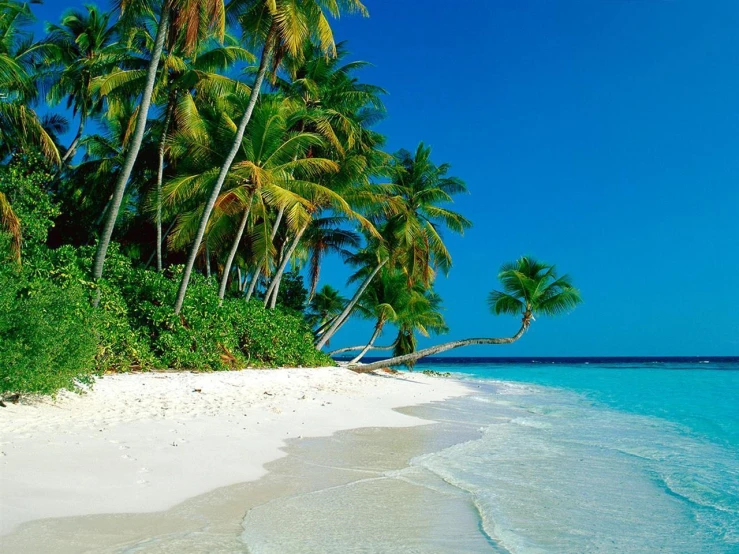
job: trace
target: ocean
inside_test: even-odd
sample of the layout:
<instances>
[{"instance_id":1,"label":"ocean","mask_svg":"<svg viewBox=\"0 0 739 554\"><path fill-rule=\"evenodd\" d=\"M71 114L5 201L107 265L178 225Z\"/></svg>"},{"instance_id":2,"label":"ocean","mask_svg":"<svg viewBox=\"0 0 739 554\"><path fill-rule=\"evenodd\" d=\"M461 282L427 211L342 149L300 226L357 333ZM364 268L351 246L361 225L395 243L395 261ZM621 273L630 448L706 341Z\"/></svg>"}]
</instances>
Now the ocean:
<instances>
[{"instance_id":1,"label":"ocean","mask_svg":"<svg viewBox=\"0 0 739 554\"><path fill-rule=\"evenodd\" d=\"M488 539L491 551L510 553L739 553L739 358L595 358L559 359L441 358L422 361L415 369L448 372L469 382L477 392L467 399L477 404L486 421L478 438L412 459L411 468L432 474L465 494L480 516L480 531Z\"/></svg>"}]
</instances>

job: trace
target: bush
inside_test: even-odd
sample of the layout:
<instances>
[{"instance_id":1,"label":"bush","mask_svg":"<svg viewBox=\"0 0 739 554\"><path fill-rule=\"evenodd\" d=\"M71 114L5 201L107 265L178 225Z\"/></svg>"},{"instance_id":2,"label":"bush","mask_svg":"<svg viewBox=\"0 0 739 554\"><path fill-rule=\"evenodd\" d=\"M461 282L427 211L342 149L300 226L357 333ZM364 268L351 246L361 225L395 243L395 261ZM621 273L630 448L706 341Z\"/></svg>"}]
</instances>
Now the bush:
<instances>
[{"instance_id":1,"label":"bush","mask_svg":"<svg viewBox=\"0 0 739 554\"><path fill-rule=\"evenodd\" d=\"M234 299L230 301L242 353L249 358L252 365L273 367L278 366L303 366L310 367L335 365L334 361L327 355L315 349L313 342L313 333L301 313L285 309L266 310L260 300L252 301L248 303Z\"/></svg>"},{"instance_id":2,"label":"bush","mask_svg":"<svg viewBox=\"0 0 739 554\"><path fill-rule=\"evenodd\" d=\"M94 253L94 247L75 248L67 245L54 250L42 246L25 260L22 270L5 269L2 275L0 302L0 353L2 392L52 393L61 388L74 389L75 379L86 383L93 372L125 371L131 368L168 368L212 371L243 368L248 365L261 367L334 365L329 357L315 350L312 333L302 313L278 306L276 310L265 310L260 301L245 302L243 298L227 298L221 306L217 293L217 283L198 274L193 275L181 314L175 315L172 308L183 268L176 266L163 273L134 267L113 243L106 260L105 278L96 283L89 281L89 271ZM100 291L100 309L91 308L91 299Z\"/></svg>"},{"instance_id":3,"label":"bush","mask_svg":"<svg viewBox=\"0 0 739 554\"><path fill-rule=\"evenodd\" d=\"M98 339L91 329L95 328L95 315L84 289L80 286L62 287L50 280L33 282L31 287L20 275L5 271L0 273L0 394L25 393L54 394L60 389L74 390L77 382L89 383L95 367L95 358L98 347Z\"/></svg>"}]
</instances>

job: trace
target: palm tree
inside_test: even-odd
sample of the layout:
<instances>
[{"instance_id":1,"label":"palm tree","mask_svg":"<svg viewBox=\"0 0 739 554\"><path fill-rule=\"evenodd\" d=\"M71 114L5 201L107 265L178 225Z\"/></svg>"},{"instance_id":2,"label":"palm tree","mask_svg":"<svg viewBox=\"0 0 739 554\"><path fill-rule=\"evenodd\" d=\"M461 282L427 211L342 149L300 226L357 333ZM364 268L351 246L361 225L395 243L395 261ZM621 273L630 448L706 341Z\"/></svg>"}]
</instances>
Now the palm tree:
<instances>
[{"instance_id":1,"label":"palm tree","mask_svg":"<svg viewBox=\"0 0 739 554\"><path fill-rule=\"evenodd\" d=\"M199 42L210 31L214 31L221 38L225 31L225 8L222 0L162 0L159 20L157 24L157 31L146 73L146 82L142 94L135 127L121 172L118 176L111 204L110 204L93 263L92 278L97 281L102 275L105 259L126 187L142 143L157 75L157 71L168 32L182 37L183 47L186 51L193 51ZM126 12L145 8L148 3L141 0L119 0L122 16L127 16ZM100 297L98 293L94 303L98 304Z\"/></svg>"},{"instance_id":2,"label":"palm tree","mask_svg":"<svg viewBox=\"0 0 739 554\"><path fill-rule=\"evenodd\" d=\"M75 236L80 243L90 243L110 209L114 194L115 178L121 173L127 157L128 146L132 138L132 130L135 126L138 108L136 99L132 97L122 98L108 105L107 111L101 119L99 132L84 136L80 141L78 146L84 150L84 155L79 163L71 168L68 179L61 180L57 192L57 197L66 206L57 225L65 236ZM152 169L150 157L139 155L140 159L133 171L131 181L138 184L144 182ZM127 207L132 206L130 199L140 197L140 191L135 187L128 187L120 205ZM139 151L151 153L155 145L150 141L151 135L146 135ZM133 215L133 210L123 209L125 215ZM141 157L148 163L141 163Z\"/></svg>"},{"instance_id":3,"label":"palm tree","mask_svg":"<svg viewBox=\"0 0 739 554\"><path fill-rule=\"evenodd\" d=\"M365 293L358 305L360 314L366 318L375 318L375 324L372 336L366 345L339 349L329 355L356 350L362 351L349 362L356 363L370 350L393 350L395 356L415 351L416 339L414 333L418 332L427 337L432 333L439 334L448 331L441 310L441 299L439 295L419 282L408 288L406 276L399 270L390 271L386 267L379 279L375 279ZM389 346L375 347L375 342L388 322L398 327L397 337Z\"/></svg>"},{"instance_id":4,"label":"palm tree","mask_svg":"<svg viewBox=\"0 0 739 554\"><path fill-rule=\"evenodd\" d=\"M376 212L374 218L377 225L383 222L381 233L385 239L384 246L387 256L368 257L364 281L342 314L327 331L315 346L320 350L346 321L366 288L385 263L404 268L410 286L418 279L427 286L433 279L437 267L447 274L452 264L451 257L438 230L443 227L462 234L472 223L459 214L441 205L452 201L452 195L466 191L466 186L461 179L447 175L450 168L449 164L435 165L430 159L430 149L421 143L413 156L405 150L396 153L392 170L393 178L391 183L375 185L383 199L384 210Z\"/></svg>"},{"instance_id":5,"label":"palm tree","mask_svg":"<svg viewBox=\"0 0 739 554\"><path fill-rule=\"evenodd\" d=\"M214 205L216 216L209 225L209 236L216 230L216 239L226 233L234 239L225 263L219 294L224 297L233 262L242 239L253 204L259 206L263 213L266 206L288 207L288 220L295 225L302 225L306 218L305 210L324 202L332 202L343 210L341 197L315 182L315 177L325 172L336 171L337 167L333 161L324 158L307 156L308 149L320 145L322 138L313 133L289 131L291 124L292 104L281 97L272 95L261 99L256 108L249 132L244 135L241 148L228 174L225 188ZM224 105L198 110L190 98L188 129L184 128L172 137L173 157L181 159L178 174L166 186L167 202L180 205L188 198L203 198L203 191L210 190L223 160L221 147L231 143L234 123L228 116L228 107ZM171 238L178 242L188 241L195 231L192 226L198 219L202 209L199 201L191 209L180 212L180 222ZM234 216L239 223L235 235L231 224L223 227L220 223ZM240 104L236 99L231 111L238 113Z\"/></svg>"},{"instance_id":6,"label":"palm tree","mask_svg":"<svg viewBox=\"0 0 739 554\"><path fill-rule=\"evenodd\" d=\"M47 24L47 42L55 47L49 63L60 67L55 76L54 82L47 96L49 103L53 105L67 98L67 107L72 109L74 117L79 117L79 125L74 138L61 159L61 165L65 164L74 154L83 133L87 119L101 113L103 105L101 98L93 93L91 85L94 79L110 71L113 66L122 60L122 53L117 43L116 28L110 25L111 13L101 12L95 5L87 5L85 11L69 10L63 16L59 25Z\"/></svg>"},{"instance_id":7,"label":"palm tree","mask_svg":"<svg viewBox=\"0 0 739 554\"><path fill-rule=\"evenodd\" d=\"M366 10L359 0L306 0L298 4L291 0L234 0L233 7L243 28L244 35L262 44L262 52L259 66L248 104L239 122L230 151L225 159L202 214L196 236L187 261L173 311L178 314L182 308L190 277L209 219L231 166L240 148L246 128L249 123L269 65L278 66L284 53L299 56L306 40L316 40L326 54L336 54L332 32L323 10L338 18L341 8L366 14Z\"/></svg>"},{"instance_id":8,"label":"palm tree","mask_svg":"<svg viewBox=\"0 0 739 554\"><path fill-rule=\"evenodd\" d=\"M369 179L369 172L358 175L345 170L360 166L365 170L367 163L356 163L373 151L377 136L365 127L378 119L385 111L379 96L385 92L378 87L360 83L353 76L354 71L366 65L362 62L341 64L346 54L342 44L337 44L335 57L327 57L321 49L307 41L299 58L288 54L283 61L290 79L275 78L277 89L299 106L294 126L296 130L313 132L322 135L326 145L317 152L312 148L311 155L322 155L338 161L343 170L329 184L352 205L357 204L351 196L356 182ZM289 248L297 249L299 258L301 253L300 243L312 242L317 248L311 248L311 287L310 296L315 293L323 253L340 247L340 243L351 238L343 235L341 230L323 231L324 240L318 239L317 233L321 223L329 221L333 216L323 216L317 214L304 235L292 237ZM281 276L279 270L269 286L265 301L274 307L279 291ZM261 273L258 267L246 297L250 297ZM282 218L282 211L278 211L272 233L274 239ZM278 264L286 261L283 255Z\"/></svg>"},{"instance_id":9,"label":"palm tree","mask_svg":"<svg viewBox=\"0 0 739 554\"><path fill-rule=\"evenodd\" d=\"M441 334L449 332L441 312L441 296L431 289L422 290L418 291L406 305L398 312L398 317L395 323L398 327L398 333L393 345L393 356L400 356L415 352L417 345L416 332L428 338L432 334ZM415 360L405 362L406 367L413 367Z\"/></svg>"},{"instance_id":10,"label":"palm tree","mask_svg":"<svg viewBox=\"0 0 739 554\"><path fill-rule=\"evenodd\" d=\"M320 334L326 327L342 310L346 302L346 298L342 297L339 291L329 285L325 285L318 290L310 300L306 316L308 323L314 330L316 334Z\"/></svg>"},{"instance_id":11,"label":"palm tree","mask_svg":"<svg viewBox=\"0 0 739 554\"><path fill-rule=\"evenodd\" d=\"M53 164L58 164L60 160L59 152L52 133L46 127L31 106L38 94L38 89L35 79L35 68L49 53L49 45L43 42L34 42L32 32L24 28L35 20L27 3L14 0L2 0L0 4L0 161L19 149L38 150Z\"/></svg>"},{"instance_id":12,"label":"palm tree","mask_svg":"<svg viewBox=\"0 0 739 554\"><path fill-rule=\"evenodd\" d=\"M495 315L505 314L521 316L521 327L515 335L505 338L473 338L453 341L362 366L360 371L369 371L395 365L412 363L421 358L464 346L488 344L510 344L520 339L530 326L536 315L554 316L569 312L582 301L579 291L572 284L568 275L558 276L555 266L546 264L529 257L522 257L514 262L503 265L498 276L503 286L503 291L493 290L488 299L491 310Z\"/></svg>"},{"instance_id":13,"label":"palm tree","mask_svg":"<svg viewBox=\"0 0 739 554\"><path fill-rule=\"evenodd\" d=\"M312 299L317 290L320 276L322 263L326 255L331 254L345 255L349 253L349 249L359 247L361 239L359 234L351 230L340 227L348 218L335 215L313 219L303 238L303 254L307 259L310 284L308 299Z\"/></svg>"}]
</instances>

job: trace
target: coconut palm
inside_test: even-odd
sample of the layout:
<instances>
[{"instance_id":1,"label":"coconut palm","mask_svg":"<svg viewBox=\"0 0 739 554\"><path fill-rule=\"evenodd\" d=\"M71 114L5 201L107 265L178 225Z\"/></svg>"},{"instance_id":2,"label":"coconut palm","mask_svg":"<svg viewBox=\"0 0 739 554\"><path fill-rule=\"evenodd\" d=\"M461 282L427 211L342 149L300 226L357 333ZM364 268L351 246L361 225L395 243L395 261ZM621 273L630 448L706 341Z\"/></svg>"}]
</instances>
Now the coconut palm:
<instances>
[{"instance_id":1,"label":"coconut palm","mask_svg":"<svg viewBox=\"0 0 739 554\"><path fill-rule=\"evenodd\" d=\"M417 345L417 332L427 338L432 334L442 334L448 332L441 310L442 299L436 292L431 289L422 290L415 293L410 301L398 312L398 317L395 323L398 328L398 333L393 343L393 356L400 356L415 352ZM407 367L412 368L416 360L410 360L404 363Z\"/></svg>"},{"instance_id":2,"label":"coconut palm","mask_svg":"<svg viewBox=\"0 0 739 554\"><path fill-rule=\"evenodd\" d=\"M74 155L88 119L100 113L103 107L102 97L93 94L91 85L94 79L108 72L123 59L123 52L117 41L117 28L110 24L112 13L101 12L95 5L87 5L84 10L68 10L62 17L60 24L47 24L47 42L55 47L52 51L53 55L48 63L58 66L54 76L54 81L47 96L50 105L57 104L66 98L67 108L71 108L74 116L79 118L79 125L74 138L61 159L61 163L65 164Z\"/></svg>"},{"instance_id":3,"label":"coconut palm","mask_svg":"<svg viewBox=\"0 0 739 554\"><path fill-rule=\"evenodd\" d=\"M195 91L199 101L209 102L212 98L227 94L241 94L248 97L250 88L224 74L236 63L253 61L253 55L239 45L236 38L225 32L221 40L202 40L193 52L184 50L181 37L170 34L161 61L161 67L154 91L152 102L161 107L161 113L153 127L154 132L158 135L158 157L155 192L153 202L155 214L156 238L155 254L157 270L161 272L163 263L162 252L162 190L169 137L179 118L175 114L180 96L185 93ZM137 96L137 92L145 86L146 71L134 66L130 69L117 70L96 81L95 85L101 94L125 99ZM151 44L155 38L144 34L141 38L145 44Z\"/></svg>"},{"instance_id":4,"label":"coconut palm","mask_svg":"<svg viewBox=\"0 0 739 554\"><path fill-rule=\"evenodd\" d=\"M342 44L337 45L335 58L326 56L320 48L307 41L300 56L287 55L283 60L289 79L276 78L276 87L288 98L292 99L298 107L295 124L296 130L315 132L325 138L325 145L318 153L312 149L311 155L322 155L338 161L342 168L350 169L358 167L367 168L366 156L374 151L378 137L366 127L379 119L385 111L379 96L385 92L378 87L361 83L353 76L354 71L366 65L362 62L342 63L346 53ZM344 171L327 183L355 207L361 207L351 196L357 182L370 179L370 172ZM322 254L321 243L316 241L311 262L312 280L310 295L315 292ZM274 307L279 290L281 275L278 271L269 286L265 301ZM317 225L312 223L306 234L290 239L300 253L300 243L316 239ZM332 231L333 238L325 236L327 249L335 239L340 239L341 230ZM249 298L261 273L258 268L248 294ZM273 233L277 232L282 217L279 211ZM333 216L323 217L317 213L316 221L326 221ZM283 256L278 263L286 261Z\"/></svg>"},{"instance_id":5,"label":"coconut palm","mask_svg":"<svg viewBox=\"0 0 739 554\"><path fill-rule=\"evenodd\" d=\"M314 294L310 301L306 316L308 322L314 330L316 334L320 334L326 327L342 310L347 300L342 296L338 290L329 285L325 285Z\"/></svg>"},{"instance_id":6,"label":"coconut palm","mask_svg":"<svg viewBox=\"0 0 739 554\"><path fill-rule=\"evenodd\" d=\"M64 179L59 183L58 195L65 208L58 223L59 231L67 235L76 236L78 241L84 243L90 240L108 213L113 200L115 179L122 172L127 156L128 146L132 138L132 130L135 126L138 109L136 98L129 97L120 99L110 105L101 120L99 132L84 136L80 141L78 146L84 150L84 155L78 164L71 168L68 179ZM151 135L147 135L142 142L140 151L148 154L141 158L132 172L132 183L143 183L154 168L151 156L154 146ZM134 208L130 202L130 198L141 196L135 187L128 187L121 202L122 206ZM123 213L133 216L134 210L124 209Z\"/></svg>"},{"instance_id":7,"label":"coconut palm","mask_svg":"<svg viewBox=\"0 0 739 554\"><path fill-rule=\"evenodd\" d=\"M387 222L389 230L396 240L396 249L399 254L398 262L407 273L410 281L418 279L427 284L432 280L437 268L447 275L452 265L452 258L439 232L442 227L462 235L471 225L471 221L442 205L453 202L453 195L466 192L466 186L461 179L448 175L449 164L436 165L430 158L431 150L421 142L413 155L404 149L395 154L394 177L391 183L379 186L383 189L390 205L391 214Z\"/></svg>"},{"instance_id":8,"label":"coconut palm","mask_svg":"<svg viewBox=\"0 0 739 554\"><path fill-rule=\"evenodd\" d=\"M519 340L529 328L536 315L554 316L566 313L575 308L582 300L579 291L575 288L567 275L558 276L555 266L546 264L529 257L522 257L514 262L502 265L498 278L503 286L503 291L494 290L490 293L488 301L491 311L496 315L507 314L521 317L521 326L514 336L503 338L473 338L453 341L362 366L362 371L369 371L394 365L412 363L421 358L464 346L490 344L509 344Z\"/></svg>"},{"instance_id":9,"label":"coconut palm","mask_svg":"<svg viewBox=\"0 0 739 554\"><path fill-rule=\"evenodd\" d=\"M276 68L285 52L298 57L305 42L311 40L317 42L324 52L331 55L335 54L335 47L332 33L324 12L328 11L333 17L338 17L342 9L367 14L360 0L306 0L297 4L291 0L234 0L232 7L241 24L244 35L261 44L262 50L259 66L248 103L237 127L232 146L225 159L203 211L197 233L187 261L174 307L175 313L179 313L183 304L191 273L214 206L243 140L244 133L251 118L269 65Z\"/></svg>"},{"instance_id":10,"label":"coconut palm","mask_svg":"<svg viewBox=\"0 0 739 554\"><path fill-rule=\"evenodd\" d=\"M441 205L452 201L452 195L466 191L466 186L461 179L447 175L450 168L449 164L435 165L430 158L430 149L421 143L413 156L403 149L395 155L392 171L392 182L374 186L382 198L383 211L375 211L373 218L385 240L383 245L386 255L374 258L365 256L367 262L364 281L342 314L332 325L316 345L318 349L322 348L347 320L366 287L386 263L403 268L410 285L419 280L426 286L433 280L437 267L447 274L453 262L439 232L442 227L460 233L471 226L470 222L461 215Z\"/></svg>"},{"instance_id":11,"label":"coconut palm","mask_svg":"<svg viewBox=\"0 0 739 554\"><path fill-rule=\"evenodd\" d=\"M14 0L2 0L0 4L0 161L19 149L40 151L53 164L58 164L60 160L59 151L53 136L45 126L31 106L39 93L35 77L35 68L49 53L49 45L43 42L34 42L32 32L26 28L35 20L27 3Z\"/></svg>"},{"instance_id":12,"label":"coconut palm","mask_svg":"<svg viewBox=\"0 0 739 554\"><path fill-rule=\"evenodd\" d=\"M229 217L239 222L235 233L231 224L229 236L233 237L232 245L225 262L219 294L223 298L231 271L231 267L245 230L253 203L260 206L287 207L288 221L293 225L304 225L307 209L324 202L332 203L342 209L347 209L340 197L316 182L315 177L325 172L336 171L337 167L333 161L324 158L307 156L308 149L320 145L322 138L312 133L290 131L292 107L291 102L274 95L262 99L257 106L249 131L244 135L238 157L234 161L227 177L225 190L220 194L214 207L217 215L210 224L212 228ZM173 137L172 149L175 156L183 159L180 173L167 184L166 191L169 204L181 204L183 199L195 196L202 198L204 192L210 190L222 162L222 150L219 146L229 144L232 139L233 123L224 111L211 112L211 121L206 120L205 109L196 112L201 121L196 123L194 110L189 123L193 131L184 130ZM180 220L189 224L189 230L180 224L173 235L177 240L194 235L192 224L197 220L184 211ZM194 209L199 216L202 207L197 202Z\"/></svg>"},{"instance_id":13,"label":"coconut palm","mask_svg":"<svg viewBox=\"0 0 739 554\"><path fill-rule=\"evenodd\" d=\"M92 277L96 280L101 277L107 251L127 184L143 141L146 124L156 81L158 67L168 32L181 38L184 51L193 51L201 40L211 31L221 38L225 31L225 8L222 0L161 0L159 18L156 26L157 30L146 73L146 82L142 93L135 127L122 169L117 179L113 196L100 237L92 268ZM132 13L149 9L148 2L141 0L119 0L122 17L129 17ZM99 301L99 294L95 301L96 306Z\"/></svg>"},{"instance_id":14,"label":"coconut palm","mask_svg":"<svg viewBox=\"0 0 739 554\"><path fill-rule=\"evenodd\" d=\"M427 337L432 333L439 334L448 331L441 310L441 297L431 289L427 289L419 282L409 287L405 276L402 271L384 269L380 277L372 282L358 304L358 312L362 317L376 320L371 338L366 345L344 348L333 351L330 355L350 351L360 350L361 352L349 363L356 363L370 350L393 350L395 356L415 351L416 340L415 333L417 332ZM389 345L378 347L375 342L389 322L398 328L397 338Z\"/></svg>"}]
</instances>

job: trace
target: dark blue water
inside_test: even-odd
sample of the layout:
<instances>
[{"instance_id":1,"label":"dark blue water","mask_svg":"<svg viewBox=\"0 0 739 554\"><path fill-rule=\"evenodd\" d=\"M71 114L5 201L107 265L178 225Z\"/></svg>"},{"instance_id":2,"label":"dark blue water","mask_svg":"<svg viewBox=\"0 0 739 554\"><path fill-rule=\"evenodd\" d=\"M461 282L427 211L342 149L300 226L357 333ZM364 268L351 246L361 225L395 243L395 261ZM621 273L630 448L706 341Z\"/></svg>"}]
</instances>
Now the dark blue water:
<instances>
[{"instance_id":1,"label":"dark blue water","mask_svg":"<svg viewBox=\"0 0 739 554\"><path fill-rule=\"evenodd\" d=\"M739 553L739 358L525 359L446 359L423 361L416 368L455 373L480 388L474 398L496 421L483 430L481 438L413 461L468 493L479 510L484 529L504 552L610 552Z\"/></svg>"}]
</instances>

